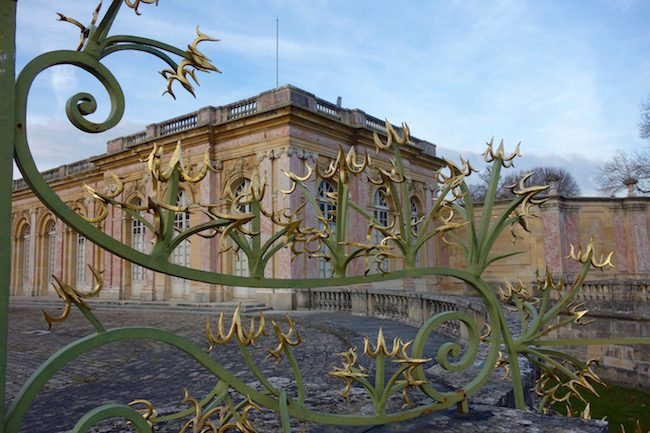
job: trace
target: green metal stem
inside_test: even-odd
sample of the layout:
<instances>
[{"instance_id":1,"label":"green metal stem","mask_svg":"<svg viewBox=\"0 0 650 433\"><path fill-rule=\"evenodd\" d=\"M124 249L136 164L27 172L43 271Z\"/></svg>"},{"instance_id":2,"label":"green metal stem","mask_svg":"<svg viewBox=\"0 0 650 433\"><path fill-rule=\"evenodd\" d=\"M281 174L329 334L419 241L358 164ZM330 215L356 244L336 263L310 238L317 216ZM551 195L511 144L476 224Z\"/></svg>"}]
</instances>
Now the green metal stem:
<instances>
[{"instance_id":1,"label":"green metal stem","mask_svg":"<svg viewBox=\"0 0 650 433\"><path fill-rule=\"evenodd\" d=\"M99 333L105 332L105 328L97 318L92 312L89 307L84 305L75 303L77 307L82 313L87 320L92 324L98 334Z\"/></svg>"},{"instance_id":2,"label":"green metal stem","mask_svg":"<svg viewBox=\"0 0 650 433\"><path fill-rule=\"evenodd\" d=\"M30 378L24 386L8 411L5 431L13 432L18 431L23 419L33 400L49 380L63 367L83 354L110 343L128 340L149 340L162 342L182 350L213 374L220 378L240 394L248 396L263 407L276 411L280 408L278 400L262 392L256 391L224 368L214 360L199 347L187 339L167 332L150 328L118 328L109 330L101 334L94 334L75 341L52 355ZM317 411L301 405L290 405L288 409L289 415L299 417L304 420L325 424L340 425L375 425L411 419L445 407L437 403L429 403L409 410L377 416L330 414Z\"/></svg>"},{"instance_id":3,"label":"green metal stem","mask_svg":"<svg viewBox=\"0 0 650 433\"><path fill-rule=\"evenodd\" d=\"M153 433L152 428L138 411L129 406L117 404L107 404L92 410L83 416L71 430L72 433L84 433L89 432L92 427L99 422L105 420L118 417L129 421L138 433Z\"/></svg>"},{"instance_id":4,"label":"green metal stem","mask_svg":"<svg viewBox=\"0 0 650 433\"><path fill-rule=\"evenodd\" d=\"M383 400L384 394L387 390L385 388L385 356L380 352L375 359L375 383L374 387L375 393L375 397L373 401L375 408L376 413L383 415L385 412L385 408L381 406L380 402Z\"/></svg>"},{"instance_id":5,"label":"green metal stem","mask_svg":"<svg viewBox=\"0 0 650 433\"><path fill-rule=\"evenodd\" d=\"M244 361L251 371L264 387L272 394L276 396L280 396L280 391L271 384L256 363L250 354L247 346L239 342L238 343L241 354Z\"/></svg>"},{"instance_id":6,"label":"green metal stem","mask_svg":"<svg viewBox=\"0 0 650 433\"><path fill-rule=\"evenodd\" d=\"M406 382L396 384L399 378L402 374L409 366L400 366L393 374L386 383L385 387L384 392L379 401L377 406L385 410L386 405L390 396L394 394L397 391L403 388L406 386Z\"/></svg>"},{"instance_id":7,"label":"green metal stem","mask_svg":"<svg viewBox=\"0 0 650 433\"><path fill-rule=\"evenodd\" d=\"M299 365L295 356L289 345L285 344L283 347L283 351L287 357L289 364L296 382L297 392L297 400L299 404L303 404L305 399L305 393L304 384L301 371Z\"/></svg>"},{"instance_id":8,"label":"green metal stem","mask_svg":"<svg viewBox=\"0 0 650 433\"><path fill-rule=\"evenodd\" d=\"M334 277L345 277L347 265L345 252L346 246L343 244L346 239L347 218L349 201L349 187L339 179L337 188L338 196L338 201L336 209L337 213L336 218L336 238L333 252L332 253Z\"/></svg>"},{"instance_id":9,"label":"green metal stem","mask_svg":"<svg viewBox=\"0 0 650 433\"><path fill-rule=\"evenodd\" d=\"M518 345L514 342L504 315L500 312L499 317L503 341L506 346L508 354L508 362L509 362L512 379L513 390L516 408L522 410L526 408L525 398L524 397L523 386L520 369L519 368L518 356L519 354Z\"/></svg>"},{"instance_id":10,"label":"green metal stem","mask_svg":"<svg viewBox=\"0 0 650 433\"><path fill-rule=\"evenodd\" d=\"M98 26L96 31L93 36L93 41L97 43L106 37L116 17L123 2L122 0L113 0L107 12L102 20Z\"/></svg>"},{"instance_id":11,"label":"green metal stem","mask_svg":"<svg viewBox=\"0 0 650 433\"><path fill-rule=\"evenodd\" d=\"M208 411L214 406L220 404L228 395L228 386L225 382L219 381L218 382L211 392L198 404L202 407L204 412ZM152 423L157 424L183 418L192 414L196 408L191 407L178 412L163 416L153 418L149 419Z\"/></svg>"},{"instance_id":12,"label":"green metal stem","mask_svg":"<svg viewBox=\"0 0 650 433\"><path fill-rule=\"evenodd\" d=\"M16 20L16 0L0 0L0 92L2 99L0 106L0 174L0 222L0 287L0 433L5 433L5 383L7 375L7 367L9 298L11 275L11 213L13 168L12 164L16 132L15 111L15 66L16 46L15 42Z\"/></svg>"},{"instance_id":13,"label":"green metal stem","mask_svg":"<svg viewBox=\"0 0 650 433\"><path fill-rule=\"evenodd\" d=\"M578 380L580 379L577 375L562 364L551 357L543 353L537 351L533 349L529 349L528 353L537 357L547 364L546 367L549 365L556 369L560 371L568 377L574 380ZM538 361L536 363L540 364L540 366L544 367L546 366Z\"/></svg>"}]
</instances>

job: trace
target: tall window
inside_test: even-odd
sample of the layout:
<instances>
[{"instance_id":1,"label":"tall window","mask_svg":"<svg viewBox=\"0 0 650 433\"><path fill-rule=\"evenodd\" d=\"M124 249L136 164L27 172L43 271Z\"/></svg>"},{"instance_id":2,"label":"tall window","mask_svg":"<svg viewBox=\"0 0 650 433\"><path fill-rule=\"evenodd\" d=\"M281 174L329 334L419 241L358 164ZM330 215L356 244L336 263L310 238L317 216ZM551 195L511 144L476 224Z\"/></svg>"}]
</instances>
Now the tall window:
<instances>
[{"instance_id":1,"label":"tall window","mask_svg":"<svg viewBox=\"0 0 650 433\"><path fill-rule=\"evenodd\" d=\"M412 230L416 233L418 232L419 228L417 223L421 217L421 208L418 199L415 197L410 197L411 226ZM420 249L416 257L416 266L422 266L422 259L423 249Z\"/></svg>"},{"instance_id":2,"label":"tall window","mask_svg":"<svg viewBox=\"0 0 650 433\"><path fill-rule=\"evenodd\" d=\"M133 218L131 221L131 247L140 252L145 252L145 226L140 220ZM131 283L132 287L141 287L144 282L144 268L135 264L131 264ZM132 203L139 207L141 203L138 198L134 203Z\"/></svg>"},{"instance_id":3,"label":"tall window","mask_svg":"<svg viewBox=\"0 0 650 433\"><path fill-rule=\"evenodd\" d=\"M22 246L21 250L22 262L22 285L23 289L27 289L29 287L30 273L30 263L31 259L30 255L31 247L31 230L29 225L25 225L21 238L21 242ZM27 294L26 292L23 294Z\"/></svg>"},{"instance_id":4,"label":"tall window","mask_svg":"<svg viewBox=\"0 0 650 433\"><path fill-rule=\"evenodd\" d=\"M172 253L171 258L172 263L182 266L189 266L190 262L190 245L188 240L184 240L176 247ZM190 214L189 210L184 212L176 212L174 219L174 227L179 232L190 227ZM174 277L172 279L172 290L184 290L188 281L182 278ZM177 196L176 205L180 207L186 207L189 203L185 191L180 190ZM173 293L181 295L185 293Z\"/></svg>"},{"instance_id":5,"label":"tall window","mask_svg":"<svg viewBox=\"0 0 650 433\"><path fill-rule=\"evenodd\" d=\"M235 202L240 203L237 207L237 211L241 213L250 213L252 209L250 203L242 203L241 204L241 199L249 195L251 191L251 184L249 179L242 179L235 185L237 186L233 189ZM235 276L249 276L249 272L248 257L241 250L234 257L233 271Z\"/></svg>"},{"instance_id":6,"label":"tall window","mask_svg":"<svg viewBox=\"0 0 650 433\"><path fill-rule=\"evenodd\" d=\"M411 197L410 200L411 223L411 228L412 226L413 231L417 232L419 228L416 224L420 218L421 217L420 213L420 206L418 201L415 197Z\"/></svg>"},{"instance_id":7,"label":"tall window","mask_svg":"<svg viewBox=\"0 0 650 433\"><path fill-rule=\"evenodd\" d=\"M84 288L86 285L86 239L82 234L77 234L76 264L76 284L78 288Z\"/></svg>"},{"instance_id":8,"label":"tall window","mask_svg":"<svg viewBox=\"0 0 650 433\"><path fill-rule=\"evenodd\" d=\"M375 192L374 199L374 209L373 214L374 218L381 226L389 226L389 207L386 198L386 194L385 190L380 188ZM375 230L373 236L373 241L375 245L379 245L384 238L384 234L377 230ZM388 260L384 259L381 266L384 271L388 271ZM379 266L377 266L376 271L380 271Z\"/></svg>"},{"instance_id":9,"label":"tall window","mask_svg":"<svg viewBox=\"0 0 650 433\"><path fill-rule=\"evenodd\" d=\"M47 266L46 273L47 277L48 285L54 281L53 276L55 272L56 266L56 246L57 236L56 225L54 221L50 221L47 227Z\"/></svg>"},{"instance_id":10,"label":"tall window","mask_svg":"<svg viewBox=\"0 0 650 433\"><path fill-rule=\"evenodd\" d=\"M336 237L336 204L328 195L334 193L335 189L331 182L321 181L318 187L318 194L317 198L320 211L327 220L332 237ZM328 278L332 276L332 265L330 261L322 257L319 260L319 276L322 278ZM323 245L321 253L326 254L328 253L327 248ZM320 225L322 230L324 224L321 220Z\"/></svg>"}]
</instances>

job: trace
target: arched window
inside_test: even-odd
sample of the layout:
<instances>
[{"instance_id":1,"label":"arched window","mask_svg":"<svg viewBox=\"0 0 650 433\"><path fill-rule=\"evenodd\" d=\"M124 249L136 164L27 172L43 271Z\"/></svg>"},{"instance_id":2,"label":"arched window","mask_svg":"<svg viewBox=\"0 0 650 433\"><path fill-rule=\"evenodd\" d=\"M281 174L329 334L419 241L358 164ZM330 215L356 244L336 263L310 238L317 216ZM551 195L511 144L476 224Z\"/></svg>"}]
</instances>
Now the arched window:
<instances>
[{"instance_id":1,"label":"arched window","mask_svg":"<svg viewBox=\"0 0 650 433\"><path fill-rule=\"evenodd\" d=\"M245 198L251 194L251 183L249 179L243 178L234 184L233 192L236 205L236 211L242 213L249 213L252 211L251 204ZM236 254L234 255L233 270L234 275L239 276L249 276L249 268L248 257L241 250Z\"/></svg>"},{"instance_id":2,"label":"arched window","mask_svg":"<svg viewBox=\"0 0 650 433\"><path fill-rule=\"evenodd\" d=\"M131 247L137 251L141 252L145 252L145 241L146 229L143 222L136 218L132 218L130 226L131 243ZM131 264L131 289L137 289L141 288L144 282L144 268L135 264ZM136 206L141 206L141 199L136 199L131 203ZM131 295L134 295L133 291Z\"/></svg>"},{"instance_id":3,"label":"arched window","mask_svg":"<svg viewBox=\"0 0 650 433\"><path fill-rule=\"evenodd\" d=\"M321 181L318 187L318 192L317 199L319 208L325 219L327 219L332 238L336 236L336 204L330 195L335 192L335 187L331 182L325 181ZM319 260L319 276L322 278L328 278L332 276L332 266L330 261L321 257ZM324 254L328 253L324 244L321 252ZM324 224L321 220L320 224L322 229Z\"/></svg>"},{"instance_id":4,"label":"arched window","mask_svg":"<svg viewBox=\"0 0 650 433\"><path fill-rule=\"evenodd\" d=\"M48 287L54 280L53 276L56 271L56 262L57 254L56 249L57 237L56 224L54 221L50 221L47 226L46 233L47 238L46 259L46 272Z\"/></svg>"},{"instance_id":5,"label":"arched window","mask_svg":"<svg viewBox=\"0 0 650 433\"><path fill-rule=\"evenodd\" d=\"M373 216L376 222L383 226L388 226L390 222L389 212L390 211L386 197L386 191L382 188L378 188L375 193L373 202L374 206ZM373 236L373 241L375 245L379 245L384 238L384 234L377 230L375 230ZM389 262L385 259L382 262L382 267L384 271L388 271ZM378 265L375 271L379 271Z\"/></svg>"},{"instance_id":6,"label":"arched window","mask_svg":"<svg viewBox=\"0 0 650 433\"><path fill-rule=\"evenodd\" d=\"M20 267L22 274L22 287L24 291L23 294L28 294L27 289L29 289L29 283L31 276L30 267L31 255L30 257L31 247L31 229L29 225L25 225L22 230L22 233L20 237L19 257L22 257L22 264L21 262Z\"/></svg>"},{"instance_id":7,"label":"arched window","mask_svg":"<svg viewBox=\"0 0 650 433\"><path fill-rule=\"evenodd\" d=\"M86 286L86 239L82 234L77 234L76 251L76 282L77 288L85 288Z\"/></svg>"},{"instance_id":8,"label":"arched window","mask_svg":"<svg viewBox=\"0 0 650 433\"><path fill-rule=\"evenodd\" d=\"M190 242L186 239L177 246L172 253L171 258L172 263L182 266L189 266L190 262ZM189 210L184 212L176 212L174 219L174 227L179 232L190 227L190 214ZM185 289L188 281L182 278L174 277L172 279L172 297L183 297L185 294ZM189 203L186 192L182 190L180 190L177 195L176 206L181 207L187 207Z\"/></svg>"}]
</instances>

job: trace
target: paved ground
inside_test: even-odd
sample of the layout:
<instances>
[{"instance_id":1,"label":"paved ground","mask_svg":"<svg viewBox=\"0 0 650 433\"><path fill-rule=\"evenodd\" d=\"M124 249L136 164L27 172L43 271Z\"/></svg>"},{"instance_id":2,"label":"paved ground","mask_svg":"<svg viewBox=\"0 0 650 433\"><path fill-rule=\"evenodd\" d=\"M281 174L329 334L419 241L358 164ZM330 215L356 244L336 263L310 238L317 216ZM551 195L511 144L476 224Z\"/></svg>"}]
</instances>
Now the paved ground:
<instances>
[{"instance_id":1,"label":"paved ground","mask_svg":"<svg viewBox=\"0 0 650 433\"><path fill-rule=\"evenodd\" d=\"M101 404L112 402L125 403L137 398L149 399L158 409L177 410L183 407L180 403L183 388L187 387L192 395L199 397L210 391L216 380L186 355L157 343L136 341L106 346L79 358L56 375L34 402L22 426L22 431L32 433L64 431L72 427L81 415ZM326 376L334 365L340 365L336 354L352 346L362 347L363 335L375 336L379 327L383 327L387 339L397 336L411 340L418 329L403 324L371 318L332 313L292 312L305 342L295 350L308 388L317 394L315 405L326 402L325 396L340 400L337 394L342 388L342 382ZM44 360L66 344L92 332L92 328L76 310L65 323L55 324L50 333L39 309L24 307L13 307L10 312L7 405L13 399L27 379ZM97 315L106 327L129 326L155 326L189 338L201 346L208 347L204 331L206 314L151 311L120 311L116 309L96 310ZM266 359L266 349L274 347L275 337L267 337L250 350L266 375L279 383L287 383L288 369L285 364ZM235 345L214 350L211 355L222 364L248 382L254 382L255 378L240 367L242 362ZM436 336L429 341L432 348L449 339ZM364 358L360 363L370 365Z\"/></svg>"}]
</instances>

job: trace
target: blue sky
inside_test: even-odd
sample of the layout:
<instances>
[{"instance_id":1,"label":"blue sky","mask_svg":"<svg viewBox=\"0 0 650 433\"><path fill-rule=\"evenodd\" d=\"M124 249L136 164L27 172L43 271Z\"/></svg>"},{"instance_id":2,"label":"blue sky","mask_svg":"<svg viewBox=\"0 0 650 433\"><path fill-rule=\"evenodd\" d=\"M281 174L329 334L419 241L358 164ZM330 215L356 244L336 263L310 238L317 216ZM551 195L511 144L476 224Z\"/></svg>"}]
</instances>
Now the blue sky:
<instances>
[{"instance_id":1,"label":"blue sky","mask_svg":"<svg viewBox=\"0 0 650 433\"><path fill-rule=\"evenodd\" d=\"M275 87L275 16L280 17L280 84L292 84L333 102L341 95L344 107L359 108L380 118L389 117L393 123L408 122L414 135L438 144L443 155L457 159L459 152L477 162L489 137L502 138L513 147L521 140L523 156L516 169L557 162L573 171L586 195L594 195L594 170L617 149L635 150L650 144L638 137L639 105L650 93L650 2L641 0L545 1L395 1L289 0L284 1L160 0L160 6L141 5L142 17L124 6L112 31L159 39L184 48L194 37L194 26L222 40L202 48L224 74L200 74L196 100L179 88L176 101L161 94L167 83L156 73L164 67L159 60L140 53L119 53L105 60L122 84L128 104L122 125L97 137L76 132L64 117L64 101L78 91L90 91L99 99L98 119L107 113L107 101L100 87L81 70L61 66L41 73L30 97L28 127L33 150L40 168L44 169L104 152L106 139L135 132L147 125L210 105L223 105ZM97 2L93 0L24 0L18 3L18 68L43 51L75 48L79 32L70 24L55 21L57 11L86 23Z\"/></svg>"}]
</instances>

